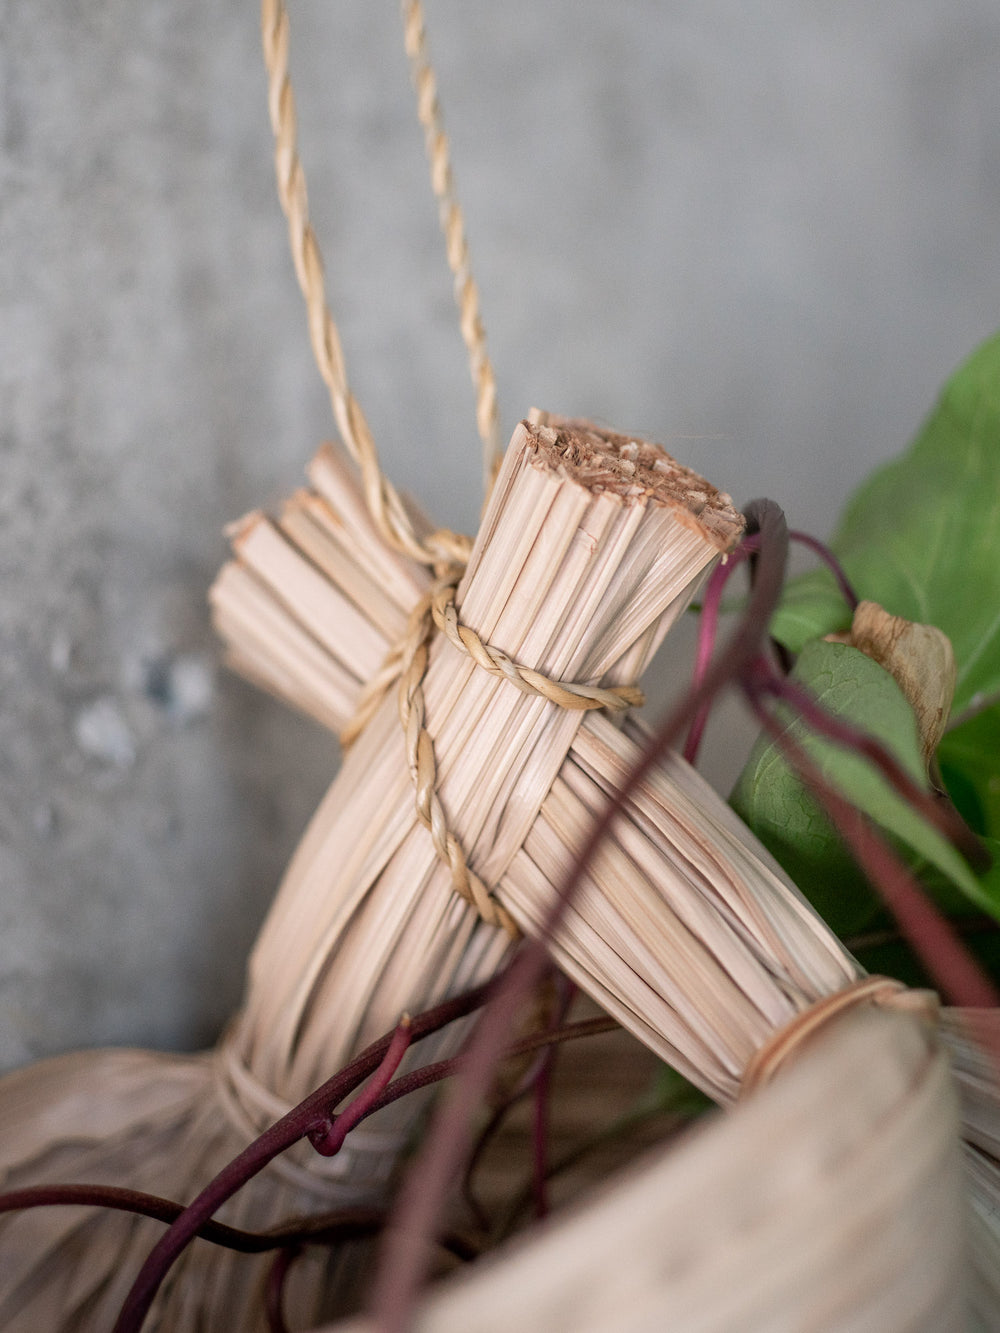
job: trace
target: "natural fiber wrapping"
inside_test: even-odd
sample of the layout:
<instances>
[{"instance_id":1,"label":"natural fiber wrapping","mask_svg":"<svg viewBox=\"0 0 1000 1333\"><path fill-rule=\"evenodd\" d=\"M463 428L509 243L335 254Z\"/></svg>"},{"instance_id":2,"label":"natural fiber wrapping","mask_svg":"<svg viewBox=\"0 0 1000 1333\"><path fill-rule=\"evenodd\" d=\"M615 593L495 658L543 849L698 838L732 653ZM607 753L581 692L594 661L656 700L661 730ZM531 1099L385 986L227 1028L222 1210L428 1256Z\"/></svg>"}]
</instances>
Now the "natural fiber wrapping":
<instances>
[{"instance_id":1,"label":"natural fiber wrapping","mask_svg":"<svg viewBox=\"0 0 1000 1333\"><path fill-rule=\"evenodd\" d=\"M0 1118L11 1127L0 1147L5 1188L55 1180L124 1183L187 1200L251 1138L400 1016L493 975L508 955L511 940L453 892L450 877L418 820L395 699L387 696L357 741L299 847L254 951L245 1008L212 1060L111 1052L50 1062L0 1083ZM739 519L721 500L706 508L706 484L671 463L638 485L627 439L523 428L507 457L456 600L462 620L513 658L567 681L625 684L634 679L717 555L739 533ZM440 636L432 646L423 688L448 822L472 861L502 878L536 819L583 718L485 672ZM157 1227L75 1210L69 1231L62 1210L45 1210L1 1225L0 1325L7 1329L106 1329ZM260 1229L295 1213L378 1199L420 1102L407 1098L352 1134L340 1156L324 1161L304 1147L271 1166L222 1211L223 1220ZM307 659L315 681L378 671L377 634L363 631L345 585L377 584L381 600L368 619L385 633L405 621L423 580L396 557L367 562L352 535L346 575L330 588L314 555L298 568L306 578L270 606L272 622L287 620L288 602L307 611L326 656ZM262 1327L259 1294L264 1265L195 1245L188 1250L158 1297L149 1327L183 1330ZM287 1313L298 1327L319 1317L322 1286L316 1262L296 1271ZM614 463L608 476L589 467L603 450ZM351 634L343 639L329 618L347 616ZM437 1050L455 1046L457 1032L440 1039ZM168 1089L162 1118L157 1112L159 1089ZM342 709L331 690L328 716Z\"/></svg>"},{"instance_id":2,"label":"natural fiber wrapping","mask_svg":"<svg viewBox=\"0 0 1000 1333\"><path fill-rule=\"evenodd\" d=\"M744 1064L768 1035L816 999L855 980L860 970L774 861L704 780L679 757L670 757L655 770L634 795L586 875L553 950L563 969L638 1037L719 1101L735 1098ZM621 730L599 712L557 721L567 740L558 764L533 768L529 796L524 775L504 792L489 837L480 836L473 860L525 932L537 931L550 907L574 848L637 759L646 735L640 723L630 719ZM237 665L253 659L249 674L304 710L343 727L363 683L340 705L330 693L313 695L304 672L290 682L272 668L282 647L300 634L314 645L335 637L316 621L304 581L286 577L287 561L247 559L246 534L234 543L239 561L225 568L212 594L216 620ZM735 539L735 516L711 485L658 453L646 467L673 489L671 514L717 547ZM534 413L533 422L612 444L620 460L609 474L606 452L597 466L579 448L572 457L590 485L635 487L635 475L622 470L652 447L580 422ZM326 526L366 521L347 472L327 469L324 450L312 467L314 516L320 499L329 508ZM231 610L249 584L266 591L281 624L250 643ZM288 511L269 536L304 558L291 535ZM633 650L645 659L657 645L648 632ZM328 561L323 570L339 591L345 586L338 568ZM692 593L686 584L668 616L675 617ZM397 614L405 616L417 595L396 582L407 600ZM322 650L343 669L344 655L335 647ZM474 620L482 611L465 603L462 614ZM476 670L470 662L462 679L475 682ZM289 505L297 510L306 503L300 493ZM247 533L270 521L257 516ZM485 548L499 554L503 545L493 542Z\"/></svg>"},{"instance_id":3,"label":"natural fiber wrapping","mask_svg":"<svg viewBox=\"0 0 1000 1333\"><path fill-rule=\"evenodd\" d=\"M767 853L718 795L678 756L668 757L641 786L595 861L553 949L562 967L638 1037L722 1102L734 1097L749 1054L798 1009L854 980L860 971ZM640 722L630 719L620 731L599 715L590 714L577 733L563 769L498 891L527 932L537 928L576 835L635 761L646 734ZM975 1306L988 1324L1000 1306L1000 1167L980 1149L968 1147L978 1282ZM1000 1092L973 1045L960 1045L980 1073L974 1114L968 1094L963 1101L970 1119L990 1118L1000 1139ZM309 707L272 675L268 687L321 717L321 708ZM947 1024L951 1045L958 1043L956 1020ZM977 1142L975 1122L967 1132Z\"/></svg>"},{"instance_id":4,"label":"natural fiber wrapping","mask_svg":"<svg viewBox=\"0 0 1000 1333\"><path fill-rule=\"evenodd\" d=\"M558 1328L583 1333L645 1333L666 1328L677 1333L796 1333L809 1329L840 1333L954 1333L967 1328L968 1265L957 1104L945 1053L929 1028L912 1016L869 1009L843 1015L770 1085L728 1114L693 1131L683 1144L645 1159L579 1209L571 1210L425 1295L412 1324L414 1333L547 1333ZM360 1318L321 1333L367 1333L374 1325Z\"/></svg>"}]
</instances>

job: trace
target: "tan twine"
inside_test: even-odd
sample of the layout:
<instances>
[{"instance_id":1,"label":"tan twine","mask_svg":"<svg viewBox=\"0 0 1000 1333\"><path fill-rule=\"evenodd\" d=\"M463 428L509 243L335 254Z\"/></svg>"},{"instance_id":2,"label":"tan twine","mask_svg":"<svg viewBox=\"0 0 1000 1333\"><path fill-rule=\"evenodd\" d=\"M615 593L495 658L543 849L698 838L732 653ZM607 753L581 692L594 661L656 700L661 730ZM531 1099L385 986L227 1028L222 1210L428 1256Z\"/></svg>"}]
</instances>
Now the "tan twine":
<instances>
[{"instance_id":1,"label":"tan twine","mask_svg":"<svg viewBox=\"0 0 1000 1333\"><path fill-rule=\"evenodd\" d=\"M878 975L862 977L852 984L815 1002L772 1035L751 1057L746 1066L740 1087L739 1100L744 1099L771 1082L777 1074L806 1044L839 1015L857 1007L872 1005L913 1013L936 1026L941 1003L935 992L928 990L911 990L898 980Z\"/></svg>"},{"instance_id":2,"label":"tan twine","mask_svg":"<svg viewBox=\"0 0 1000 1333\"><path fill-rule=\"evenodd\" d=\"M404 40L417 100L417 111L424 135L433 191L438 203L440 227L445 238L447 259L454 281L454 292L476 397L477 428L482 442L484 487L488 490L495 476L501 456L495 374L488 352L481 314L478 287L473 277L462 209L457 198L450 158L449 140L444 130L436 79L427 51L426 28L421 0L403 0Z\"/></svg>"},{"instance_id":3,"label":"tan twine","mask_svg":"<svg viewBox=\"0 0 1000 1333\"><path fill-rule=\"evenodd\" d=\"M436 630L485 671L559 706L576 710L600 708L618 711L643 703L642 691L629 685L609 688L555 679L514 661L459 621L454 598L472 546L468 538L441 528L421 541L397 492L382 471L366 417L349 386L339 332L327 304L320 247L309 220L305 172L298 154L295 102L288 71L289 19L283 0L262 0L262 37L279 198L288 222L290 245L297 278L306 303L311 344L344 445L359 468L366 506L383 539L396 551L434 570L436 581L411 614L404 637L362 692L353 718L339 736L345 748L361 733L389 690L398 680L398 707L418 818L429 829L437 855L450 868L454 890L488 922L518 936L514 921L471 867L456 837L450 831L436 787L437 772L432 738L426 726L423 684L431 641ZM473 279L462 211L457 199L435 77L427 54L426 31L421 0L403 0L405 39L446 250L477 400L477 417L487 489L495 478L500 458L495 378L486 346L477 285Z\"/></svg>"}]
</instances>

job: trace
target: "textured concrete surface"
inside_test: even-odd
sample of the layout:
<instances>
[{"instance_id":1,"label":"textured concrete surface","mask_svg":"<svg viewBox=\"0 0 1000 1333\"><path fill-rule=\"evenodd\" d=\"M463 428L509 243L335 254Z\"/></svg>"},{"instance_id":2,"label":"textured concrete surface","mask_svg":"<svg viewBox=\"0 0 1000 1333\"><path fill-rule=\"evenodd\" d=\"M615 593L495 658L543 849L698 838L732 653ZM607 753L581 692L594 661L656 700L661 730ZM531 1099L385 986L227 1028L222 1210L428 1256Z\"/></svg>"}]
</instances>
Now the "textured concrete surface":
<instances>
[{"instance_id":1,"label":"textured concrete surface","mask_svg":"<svg viewBox=\"0 0 1000 1333\"><path fill-rule=\"evenodd\" d=\"M222 524L293 487L311 450L330 430L275 200L254 0L34 1L0 3L0 460L0 1065L95 1041L191 1046L210 1038L239 997L244 956L285 861L336 763L332 742L218 670L203 597L223 553ZM775 494L796 524L824 532L853 482L910 436L945 373L1000 321L1000 18L993 0L852 0L830 7L724 0L610 5L604 0L508 0L500 6L429 0L431 34L508 428L533 403L658 437L738 498ZM292 5L293 68L314 214L352 375L392 474L445 523L474 524L479 479L471 400L404 64L395 4L308 2ZM659 674L665 688L684 665L677 655ZM720 776L733 747L715 732Z\"/></svg>"}]
</instances>

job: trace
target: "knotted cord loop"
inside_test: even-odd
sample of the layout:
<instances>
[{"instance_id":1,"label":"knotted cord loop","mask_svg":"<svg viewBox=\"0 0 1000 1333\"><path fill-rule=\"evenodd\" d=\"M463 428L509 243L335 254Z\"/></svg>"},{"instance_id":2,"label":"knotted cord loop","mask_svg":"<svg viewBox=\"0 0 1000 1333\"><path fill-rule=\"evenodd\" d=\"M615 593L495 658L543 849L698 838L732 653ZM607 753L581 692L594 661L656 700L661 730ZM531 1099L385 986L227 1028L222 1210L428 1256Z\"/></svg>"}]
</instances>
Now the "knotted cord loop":
<instances>
[{"instance_id":1,"label":"knotted cord loop","mask_svg":"<svg viewBox=\"0 0 1000 1333\"><path fill-rule=\"evenodd\" d=\"M931 990L912 990L896 979L876 975L862 978L843 989L821 999L796 1016L756 1051L747 1064L740 1087L739 1100L743 1099L770 1082L782 1067L819 1031L838 1015L858 1006L872 1004L915 1013L935 1024L939 1010L939 997Z\"/></svg>"}]
</instances>

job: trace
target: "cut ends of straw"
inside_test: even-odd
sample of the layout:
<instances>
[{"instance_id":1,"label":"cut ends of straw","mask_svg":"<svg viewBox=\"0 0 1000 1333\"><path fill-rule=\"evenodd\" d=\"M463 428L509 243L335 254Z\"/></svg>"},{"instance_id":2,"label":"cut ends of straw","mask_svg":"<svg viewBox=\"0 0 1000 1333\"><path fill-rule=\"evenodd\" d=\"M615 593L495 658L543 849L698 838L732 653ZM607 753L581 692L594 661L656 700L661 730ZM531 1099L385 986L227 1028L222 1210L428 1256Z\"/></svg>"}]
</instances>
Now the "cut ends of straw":
<instances>
[{"instance_id":1,"label":"cut ends of straw","mask_svg":"<svg viewBox=\"0 0 1000 1333\"><path fill-rule=\"evenodd\" d=\"M660 445L599 427L587 420L560 416L533 409L521 426L532 434L539 464L560 470L594 493L607 492L628 501L640 500L670 506L682 520L690 521L720 552L728 552L743 534L744 518L733 506L730 495L722 492L697 473L677 462Z\"/></svg>"}]
</instances>

